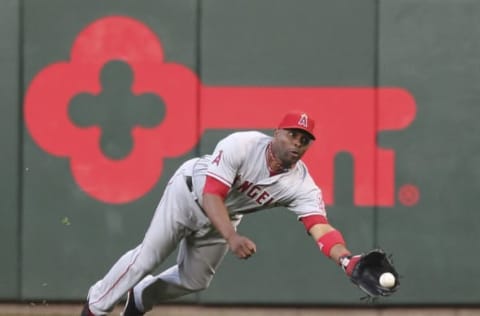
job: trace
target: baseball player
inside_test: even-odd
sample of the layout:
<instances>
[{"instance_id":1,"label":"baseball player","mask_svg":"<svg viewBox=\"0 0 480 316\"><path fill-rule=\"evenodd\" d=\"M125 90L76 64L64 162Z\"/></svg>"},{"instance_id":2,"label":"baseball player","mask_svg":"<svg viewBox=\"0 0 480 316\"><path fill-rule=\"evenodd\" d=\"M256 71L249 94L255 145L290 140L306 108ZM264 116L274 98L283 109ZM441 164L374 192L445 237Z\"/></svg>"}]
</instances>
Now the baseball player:
<instances>
[{"instance_id":1,"label":"baseball player","mask_svg":"<svg viewBox=\"0 0 480 316\"><path fill-rule=\"evenodd\" d=\"M294 212L318 246L323 254L342 266L349 276L361 256L352 256L340 232L329 224L321 191L314 182L301 158L314 141L314 120L304 112L293 111L286 114L279 124L272 137L256 131L236 132L220 141L212 154L186 161L172 176L157 207L150 225L141 244L124 254L103 278L91 286L81 315L106 315L126 293L127 299L122 316L142 315L152 309L155 304L163 300L174 298L207 288L226 253L230 249L239 259L246 259L255 254L256 244L236 230L244 214L282 205ZM149 274L174 251L178 245L179 249L177 264L157 275Z\"/></svg>"}]
</instances>

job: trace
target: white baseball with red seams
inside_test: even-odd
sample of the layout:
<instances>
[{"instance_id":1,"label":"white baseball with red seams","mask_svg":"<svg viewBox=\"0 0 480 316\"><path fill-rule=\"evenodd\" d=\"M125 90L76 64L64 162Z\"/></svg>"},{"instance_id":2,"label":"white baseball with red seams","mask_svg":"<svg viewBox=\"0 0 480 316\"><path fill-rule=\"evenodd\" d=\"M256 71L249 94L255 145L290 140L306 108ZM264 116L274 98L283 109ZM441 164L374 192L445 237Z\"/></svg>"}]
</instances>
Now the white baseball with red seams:
<instances>
[{"instance_id":1,"label":"white baseball with red seams","mask_svg":"<svg viewBox=\"0 0 480 316\"><path fill-rule=\"evenodd\" d=\"M302 161L298 161L292 169L270 177L266 159L267 148L273 138L259 132L252 131L231 134L218 143L213 154L189 160L178 169L168 183L142 243L122 256L104 277L90 288L88 298L90 310L95 314L102 315L112 310L115 305L129 289L133 288L136 305L146 312L158 302L205 289L209 284L228 249L226 242L212 225L195 200L201 200L206 177L208 175L226 184L230 189L225 201L232 223L236 229L243 214L277 206L285 206L299 217L316 214L327 217L321 192L310 176L306 167ZM175 249L179 245L177 264L155 276L148 274L167 258ZM189 191L186 180L190 175L193 180L193 193Z\"/></svg>"}]
</instances>

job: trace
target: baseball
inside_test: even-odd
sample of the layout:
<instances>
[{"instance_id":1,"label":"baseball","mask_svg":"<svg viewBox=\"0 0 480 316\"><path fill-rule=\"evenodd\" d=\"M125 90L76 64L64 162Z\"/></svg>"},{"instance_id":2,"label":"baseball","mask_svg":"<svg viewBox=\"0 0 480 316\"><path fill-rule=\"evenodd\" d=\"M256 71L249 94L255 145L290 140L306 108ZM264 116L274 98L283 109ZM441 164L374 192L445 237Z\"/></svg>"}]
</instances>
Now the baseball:
<instances>
[{"instance_id":1,"label":"baseball","mask_svg":"<svg viewBox=\"0 0 480 316\"><path fill-rule=\"evenodd\" d=\"M388 272L386 272L381 275L379 279L379 282L382 287L390 288L394 286L395 284L395 277L392 273Z\"/></svg>"}]
</instances>

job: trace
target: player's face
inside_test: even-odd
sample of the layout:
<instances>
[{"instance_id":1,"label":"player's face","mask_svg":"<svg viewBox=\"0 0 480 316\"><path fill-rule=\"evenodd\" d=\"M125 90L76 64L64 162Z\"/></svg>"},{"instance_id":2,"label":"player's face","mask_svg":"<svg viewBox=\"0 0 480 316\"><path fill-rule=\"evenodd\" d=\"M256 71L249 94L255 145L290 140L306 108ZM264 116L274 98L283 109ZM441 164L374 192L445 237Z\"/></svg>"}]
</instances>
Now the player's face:
<instances>
[{"instance_id":1,"label":"player's face","mask_svg":"<svg viewBox=\"0 0 480 316\"><path fill-rule=\"evenodd\" d=\"M274 154L282 163L285 167L289 167L297 162L304 154L309 147L312 142L311 137L305 132L301 130L297 129L277 129L274 135L274 139L272 143L272 150Z\"/></svg>"}]
</instances>

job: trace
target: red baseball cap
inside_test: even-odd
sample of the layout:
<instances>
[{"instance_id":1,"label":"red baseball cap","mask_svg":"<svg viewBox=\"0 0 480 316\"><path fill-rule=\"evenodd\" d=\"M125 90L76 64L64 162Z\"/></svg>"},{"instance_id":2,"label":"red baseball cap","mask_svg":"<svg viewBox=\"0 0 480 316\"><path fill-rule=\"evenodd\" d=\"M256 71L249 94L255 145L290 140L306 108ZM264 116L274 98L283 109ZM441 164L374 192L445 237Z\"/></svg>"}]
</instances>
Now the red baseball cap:
<instances>
[{"instance_id":1,"label":"red baseball cap","mask_svg":"<svg viewBox=\"0 0 480 316\"><path fill-rule=\"evenodd\" d=\"M307 113L300 111L291 111L286 114L281 121L278 126L279 129L298 129L302 130L306 132L310 135L313 140L315 140L315 135L314 137L313 131L315 126L315 122Z\"/></svg>"}]
</instances>

